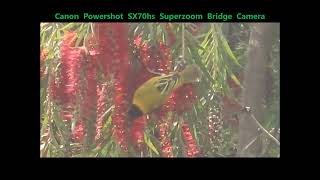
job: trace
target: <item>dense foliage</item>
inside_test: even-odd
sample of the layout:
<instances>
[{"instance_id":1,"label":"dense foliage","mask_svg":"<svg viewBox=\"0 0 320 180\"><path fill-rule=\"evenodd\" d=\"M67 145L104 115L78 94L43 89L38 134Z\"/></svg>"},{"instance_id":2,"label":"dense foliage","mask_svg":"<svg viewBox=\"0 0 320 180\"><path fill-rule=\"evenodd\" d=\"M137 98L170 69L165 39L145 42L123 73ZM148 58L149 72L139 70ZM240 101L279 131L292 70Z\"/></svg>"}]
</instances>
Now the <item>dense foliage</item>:
<instances>
[{"instance_id":1,"label":"dense foliage","mask_svg":"<svg viewBox=\"0 0 320 180\"><path fill-rule=\"evenodd\" d=\"M207 23L41 23L40 40L40 73L41 77L40 100L41 109L40 120L40 157L179 157L231 157L236 156L238 139L238 114L242 112L240 98L243 87L243 69L246 62L251 25L239 23L229 24ZM203 77L200 83L196 85L188 84L174 91L166 103L153 113L138 118L132 126L128 127L127 118L127 113L134 91L147 80L154 76L182 70L186 64L197 64L203 72ZM280 133L279 83L280 79L279 52L280 44L279 33L274 33L273 49L270 53L270 61L268 69L268 88L265 100L265 118L259 121L273 135L279 139ZM258 156L279 156L279 147L271 142L268 137L262 135L264 149Z\"/></svg>"}]
</instances>

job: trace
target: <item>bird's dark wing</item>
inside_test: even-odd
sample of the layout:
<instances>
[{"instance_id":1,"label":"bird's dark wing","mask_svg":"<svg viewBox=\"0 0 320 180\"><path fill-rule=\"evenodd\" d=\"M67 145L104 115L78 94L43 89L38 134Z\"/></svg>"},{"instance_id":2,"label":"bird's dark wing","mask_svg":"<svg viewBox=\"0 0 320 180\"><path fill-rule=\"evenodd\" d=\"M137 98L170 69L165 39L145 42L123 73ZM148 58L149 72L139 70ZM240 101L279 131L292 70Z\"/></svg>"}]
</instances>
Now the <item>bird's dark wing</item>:
<instances>
[{"instance_id":1,"label":"bird's dark wing","mask_svg":"<svg viewBox=\"0 0 320 180\"><path fill-rule=\"evenodd\" d=\"M180 75L176 73L174 74L172 74L161 77L154 83L155 87L158 89L161 94L164 94L170 92L178 83L180 79Z\"/></svg>"}]
</instances>

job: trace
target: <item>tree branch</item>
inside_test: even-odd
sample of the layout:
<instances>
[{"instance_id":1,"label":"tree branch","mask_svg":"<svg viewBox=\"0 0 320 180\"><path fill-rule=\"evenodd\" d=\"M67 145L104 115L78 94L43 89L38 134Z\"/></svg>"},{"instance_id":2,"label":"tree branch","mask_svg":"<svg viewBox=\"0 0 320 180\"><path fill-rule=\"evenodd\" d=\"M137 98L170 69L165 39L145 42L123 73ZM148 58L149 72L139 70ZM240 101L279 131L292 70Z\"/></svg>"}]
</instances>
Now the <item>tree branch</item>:
<instances>
[{"instance_id":1,"label":"tree branch","mask_svg":"<svg viewBox=\"0 0 320 180\"><path fill-rule=\"evenodd\" d=\"M268 137L270 137L276 144L280 146L280 142L272 135L262 126L252 113L251 111L246 108L245 107L245 112L246 112L250 115L253 120L255 120L256 123L262 131L268 135Z\"/></svg>"}]
</instances>

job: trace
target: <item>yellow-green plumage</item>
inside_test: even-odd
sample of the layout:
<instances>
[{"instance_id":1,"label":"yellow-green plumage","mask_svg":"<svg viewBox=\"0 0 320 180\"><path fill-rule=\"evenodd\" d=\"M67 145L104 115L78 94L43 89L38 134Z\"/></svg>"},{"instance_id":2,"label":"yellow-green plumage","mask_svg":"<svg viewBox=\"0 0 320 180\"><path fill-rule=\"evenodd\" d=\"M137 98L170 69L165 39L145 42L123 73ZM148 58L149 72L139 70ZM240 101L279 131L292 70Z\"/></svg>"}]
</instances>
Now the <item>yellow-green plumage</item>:
<instances>
[{"instance_id":1,"label":"yellow-green plumage","mask_svg":"<svg viewBox=\"0 0 320 180\"><path fill-rule=\"evenodd\" d=\"M194 65L189 65L182 71L178 73L174 73L172 74L154 77L150 79L143 84L135 91L132 104L139 110L144 114L149 113L156 109L165 103L173 91L178 88L187 83L192 83L199 82L202 74L198 66Z\"/></svg>"},{"instance_id":2,"label":"yellow-green plumage","mask_svg":"<svg viewBox=\"0 0 320 180\"><path fill-rule=\"evenodd\" d=\"M173 81L169 79L170 77L171 79L170 75L168 78L167 84L159 84L163 78L167 78L167 76L163 77L163 76L154 77L150 79L137 89L134 95L133 100L133 104L140 108L141 111L145 114L150 112L165 103L165 102L173 90L174 90L181 86L181 81L179 75L174 75L177 76L176 82ZM168 86L166 91L166 86Z\"/></svg>"}]
</instances>

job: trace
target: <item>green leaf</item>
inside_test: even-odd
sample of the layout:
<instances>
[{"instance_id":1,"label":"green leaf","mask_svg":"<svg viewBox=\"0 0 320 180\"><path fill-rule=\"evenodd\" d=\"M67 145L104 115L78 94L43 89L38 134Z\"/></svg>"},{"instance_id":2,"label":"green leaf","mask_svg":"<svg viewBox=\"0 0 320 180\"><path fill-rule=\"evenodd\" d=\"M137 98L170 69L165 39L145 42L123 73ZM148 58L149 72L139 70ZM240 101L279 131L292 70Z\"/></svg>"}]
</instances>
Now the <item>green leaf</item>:
<instances>
[{"instance_id":1,"label":"green leaf","mask_svg":"<svg viewBox=\"0 0 320 180\"><path fill-rule=\"evenodd\" d=\"M142 24L138 27L141 29L142 33L142 43L144 41L148 41L149 43L150 39L149 37L150 31L150 30L147 25L148 24Z\"/></svg>"},{"instance_id":2,"label":"green leaf","mask_svg":"<svg viewBox=\"0 0 320 180\"><path fill-rule=\"evenodd\" d=\"M156 41L155 32L153 27L153 23L148 23L147 26L148 32L150 33L148 33L151 46L153 46L157 43L155 43Z\"/></svg>"},{"instance_id":3,"label":"green leaf","mask_svg":"<svg viewBox=\"0 0 320 180\"><path fill-rule=\"evenodd\" d=\"M168 37L168 33L165 27L167 25L165 24L160 24L161 29L163 36L165 44L168 45L169 40Z\"/></svg>"},{"instance_id":4,"label":"green leaf","mask_svg":"<svg viewBox=\"0 0 320 180\"><path fill-rule=\"evenodd\" d=\"M158 155L159 155L159 153L156 148L153 144L149 137L148 137L146 133L144 133L144 140L146 144L147 144L150 149Z\"/></svg>"},{"instance_id":5,"label":"green leaf","mask_svg":"<svg viewBox=\"0 0 320 180\"><path fill-rule=\"evenodd\" d=\"M79 47L80 43L84 40L85 36L87 36L87 34L89 31L90 26L86 24L87 25L80 26L83 27L79 30L77 39L75 45L75 47Z\"/></svg>"},{"instance_id":6,"label":"green leaf","mask_svg":"<svg viewBox=\"0 0 320 180\"><path fill-rule=\"evenodd\" d=\"M44 118L43 122L42 123L41 133L39 134L43 135L45 132L46 128L48 128L47 124L48 126L48 119L49 119L47 114Z\"/></svg>"},{"instance_id":7,"label":"green leaf","mask_svg":"<svg viewBox=\"0 0 320 180\"><path fill-rule=\"evenodd\" d=\"M197 129L193 123L192 127L193 131L193 137L195 138L196 142L199 142L199 137L198 136ZM190 123L190 125L191 125L191 124Z\"/></svg>"},{"instance_id":8,"label":"green leaf","mask_svg":"<svg viewBox=\"0 0 320 180\"><path fill-rule=\"evenodd\" d=\"M56 34L57 30L53 30L52 34L50 36L47 40L47 43L52 47L56 47L52 45L55 45L53 43L55 42L53 42L56 37ZM52 48L50 48L48 53L49 55L51 53L50 50L52 50Z\"/></svg>"},{"instance_id":9,"label":"green leaf","mask_svg":"<svg viewBox=\"0 0 320 180\"><path fill-rule=\"evenodd\" d=\"M191 52L191 54L195 62L200 68L209 81L213 84L214 84L214 80L210 74L208 72L206 68L202 63L201 57L200 57L196 51L196 47L193 46L195 45L190 44L191 47L189 48Z\"/></svg>"},{"instance_id":10,"label":"green leaf","mask_svg":"<svg viewBox=\"0 0 320 180\"><path fill-rule=\"evenodd\" d=\"M231 78L236 84L242 88L243 88L243 87L237 77L236 77L232 72L230 76Z\"/></svg>"},{"instance_id":11,"label":"green leaf","mask_svg":"<svg viewBox=\"0 0 320 180\"><path fill-rule=\"evenodd\" d=\"M52 138L51 144L58 149L59 149L59 145L61 144L59 144L57 139L56 138L52 129L53 129L53 125L54 124L50 123L50 132L49 130L50 134L51 140Z\"/></svg>"},{"instance_id":12,"label":"green leaf","mask_svg":"<svg viewBox=\"0 0 320 180\"><path fill-rule=\"evenodd\" d=\"M147 134L152 142L154 142L154 146L155 145L158 150L159 148L159 144L161 144L161 143L153 134L147 133Z\"/></svg>"},{"instance_id":13,"label":"green leaf","mask_svg":"<svg viewBox=\"0 0 320 180\"><path fill-rule=\"evenodd\" d=\"M61 33L61 31L57 31L56 38L58 40L60 40L62 36Z\"/></svg>"},{"instance_id":14,"label":"green leaf","mask_svg":"<svg viewBox=\"0 0 320 180\"><path fill-rule=\"evenodd\" d=\"M216 49L216 48L213 44L209 51L205 50L204 53L205 51L206 57L202 60L204 60L206 67L211 59L212 62L213 61L214 61L213 55L217 54L212 52L214 51L217 52Z\"/></svg>"},{"instance_id":15,"label":"green leaf","mask_svg":"<svg viewBox=\"0 0 320 180\"><path fill-rule=\"evenodd\" d=\"M102 129L104 130L102 131L104 131L110 127L112 123L112 117L110 113L107 117L107 120ZM109 110L111 108L110 106Z\"/></svg>"},{"instance_id":16,"label":"green leaf","mask_svg":"<svg viewBox=\"0 0 320 180\"><path fill-rule=\"evenodd\" d=\"M68 23L68 24L63 26L63 27L58 30L61 31L69 30L75 27L78 23Z\"/></svg>"},{"instance_id":17,"label":"green leaf","mask_svg":"<svg viewBox=\"0 0 320 180\"><path fill-rule=\"evenodd\" d=\"M45 104L46 96L46 91L45 93L46 89L46 86L45 88L41 88L40 91L40 115L42 115L44 111L46 106L45 106L44 102Z\"/></svg>"},{"instance_id":18,"label":"green leaf","mask_svg":"<svg viewBox=\"0 0 320 180\"><path fill-rule=\"evenodd\" d=\"M230 48L230 47L226 39L221 35L220 36L220 42L221 42L224 49L230 59L237 65L241 67L242 67L239 63L237 58L235 56Z\"/></svg>"},{"instance_id":19,"label":"green leaf","mask_svg":"<svg viewBox=\"0 0 320 180\"><path fill-rule=\"evenodd\" d=\"M229 68L229 67L226 66L226 68L227 72L232 80L239 86L243 89L244 88L237 77L235 75Z\"/></svg>"},{"instance_id":20,"label":"green leaf","mask_svg":"<svg viewBox=\"0 0 320 180\"><path fill-rule=\"evenodd\" d=\"M133 34L133 38L134 37L138 35L137 32L139 29L139 27L137 23L132 23L130 24L129 25L129 31L128 29L129 34Z\"/></svg>"},{"instance_id":21,"label":"green leaf","mask_svg":"<svg viewBox=\"0 0 320 180\"><path fill-rule=\"evenodd\" d=\"M58 130L64 132L68 131L67 130L66 125L65 127L65 122L63 122L63 120L58 113L59 112L54 111L53 115L53 119L55 124L56 125Z\"/></svg>"},{"instance_id":22,"label":"green leaf","mask_svg":"<svg viewBox=\"0 0 320 180\"><path fill-rule=\"evenodd\" d=\"M202 50L203 51L205 51L205 49L201 46L199 41L187 30L185 30L185 35L187 36L185 36L187 40L187 42L192 43L198 48Z\"/></svg>"}]
</instances>

